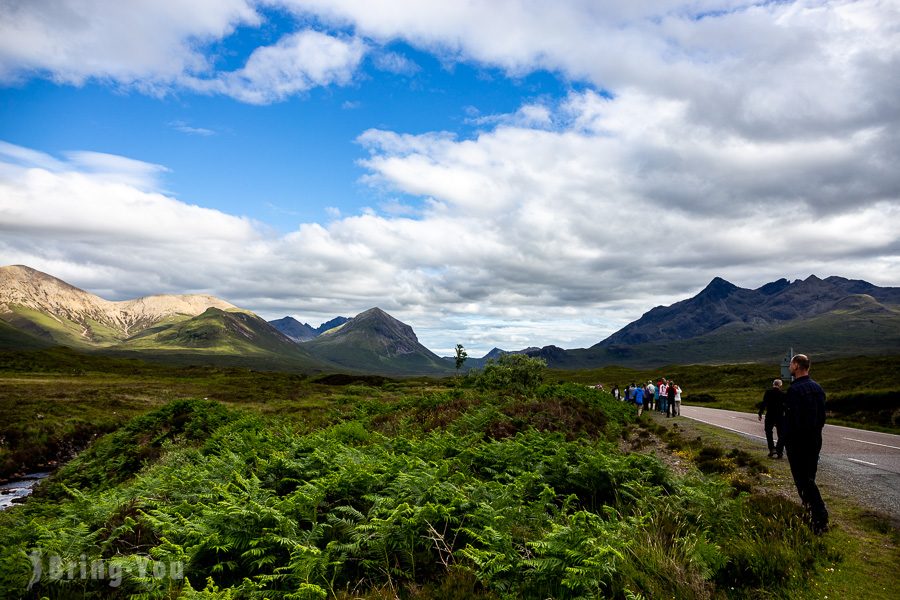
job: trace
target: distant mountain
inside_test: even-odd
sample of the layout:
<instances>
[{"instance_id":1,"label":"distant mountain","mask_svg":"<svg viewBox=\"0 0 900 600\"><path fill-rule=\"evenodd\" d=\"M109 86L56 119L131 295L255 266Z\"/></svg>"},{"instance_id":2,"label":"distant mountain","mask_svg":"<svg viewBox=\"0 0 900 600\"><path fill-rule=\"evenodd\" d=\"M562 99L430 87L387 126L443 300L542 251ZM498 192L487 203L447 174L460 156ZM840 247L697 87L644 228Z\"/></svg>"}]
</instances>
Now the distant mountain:
<instances>
[{"instance_id":1,"label":"distant mountain","mask_svg":"<svg viewBox=\"0 0 900 600\"><path fill-rule=\"evenodd\" d=\"M317 337L318 332L307 323L302 323L290 316L286 316L281 319L269 321L270 325L296 343L308 341Z\"/></svg>"},{"instance_id":2,"label":"distant mountain","mask_svg":"<svg viewBox=\"0 0 900 600\"><path fill-rule=\"evenodd\" d=\"M352 319L337 317L315 328L287 316L271 324L256 315L215 297L200 295L149 296L132 300L112 302L73 286L59 279L28 267L18 265L0 268L0 349L25 350L61 345L147 359L190 364L199 362L304 371L350 371L402 375L421 374L444 375L452 370L419 342L412 328L377 308L365 312Z\"/></svg>"},{"instance_id":3,"label":"distant mountain","mask_svg":"<svg viewBox=\"0 0 900 600\"><path fill-rule=\"evenodd\" d=\"M839 304L853 296L868 295L873 301L886 305L900 305L900 288L881 288L863 281L832 277L822 280L814 276L790 283L785 278L753 290L740 288L718 277L712 280L708 286L695 296L667 307L656 307L597 345L601 347L667 342L694 338L714 332L724 327L762 329L783 325L789 322L814 318L838 309Z\"/></svg>"},{"instance_id":4,"label":"distant mountain","mask_svg":"<svg viewBox=\"0 0 900 600\"><path fill-rule=\"evenodd\" d=\"M509 353L509 352L496 347L490 351L478 360L485 362L485 363L490 360L495 360L499 359L503 355Z\"/></svg>"},{"instance_id":5,"label":"distant mountain","mask_svg":"<svg viewBox=\"0 0 900 600\"><path fill-rule=\"evenodd\" d=\"M320 325L316 330L317 334L320 335L327 332L342 326L352 319L343 316L339 316Z\"/></svg>"},{"instance_id":6,"label":"distant mountain","mask_svg":"<svg viewBox=\"0 0 900 600\"><path fill-rule=\"evenodd\" d=\"M598 344L586 349L565 350L550 346L526 353L546 359L550 366L558 368L592 368L611 364L648 367L692 363L729 363L745 361L777 361L787 350L804 351L820 359L857 355L897 354L900 343L900 288L878 287L864 281L833 277L822 279L812 276L792 282L782 279L753 290L739 287L717 277L697 295L667 307L656 307Z\"/></svg>"},{"instance_id":7,"label":"distant mountain","mask_svg":"<svg viewBox=\"0 0 900 600\"><path fill-rule=\"evenodd\" d=\"M383 374L450 374L453 367L419 343L412 328L378 308L371 308L301 346L314 356L352 370Z\"/></svg>"},{"instance_id":8,"label":"distant mountain","mask_svg":"<svg viewBox=\"0 0 900 600\"><path fill-rule=\"evenodd\" d=\"M297 344L255 314L243 312L226 311L211 307L198 316L173 323L165 323L147 329L116 347L120 350L188 351L245 355L271 354L285 356L301 356Z\"/></svg>"},{"instance_id":9,"label":"distant mountain","mask_svg":"<svg viewBox=\"0 0 900 600\"><path fill-rule=\"evenodd\" d=\"M83 347L104 347L116 344L162 321L185 319L201 314L210 307L226 310L239 311L237 307L221 299L206 295L159 295L118 302L109 301L84 291L52 276L22 265L0 267L0 318L16 329L48 342Z\"/></svg>"},{"instance_id":10,"label":"distant mountain","mask_svg":"<svg viewBox=\"0 0 900 600\"><path fill-rule=\"evenodd\" d=\"M495 360L508 352L496 347L480 358L470 356L469 355L461 368L462 371L467 371L473 369L480 369L484 367L489 360ZM455 370L455 355L453 356L443 356L442 359L444 361Z\"/></svg>"},{"instance_id":11,"label":"distant mountain","mask_svg":"<svg viewBox=\"0 0 900 600\"><path fill-rule=\"evenodd\" d=\"M442 359L420 344L412 328L375 307L350 319L338 316L315 329L288 316L270 323L217 297L202 295L158 295L117 302L109 301L32 268L17 265L0 268L0 349L25 350L59 345L158 360L200 362L305 371L345 371L391 375L448 375L456 371L453 358ZM592 368L612 364L649 367L670 364L776 361L790 348L808 353L819 359L855 355L897 354L900 347L900 288L879 287L861 280L810 277L792 282L782 278L756 289L744 289L717 277L695 296L666 307L658 306L591 348L568 350L554 346L513 351L543 358L554 368ZM463 368L477 368L507 352L496 348L480 359L470 358Z\"/></svg>"},{"instance_id":12,"label":"distant mountain","mask_svg":"<svg viewBox=\"0 0 900 600\"><path fill-rule=\"evenodd\" d=\"M350 319L340 316L321 324L318 328L314 328L310 325L306 323L302 323L289 315L281 319L269 321L269 324L294 341L300 343L314 339L325 332L345 324Z\"/></svg>"}]
</instances>

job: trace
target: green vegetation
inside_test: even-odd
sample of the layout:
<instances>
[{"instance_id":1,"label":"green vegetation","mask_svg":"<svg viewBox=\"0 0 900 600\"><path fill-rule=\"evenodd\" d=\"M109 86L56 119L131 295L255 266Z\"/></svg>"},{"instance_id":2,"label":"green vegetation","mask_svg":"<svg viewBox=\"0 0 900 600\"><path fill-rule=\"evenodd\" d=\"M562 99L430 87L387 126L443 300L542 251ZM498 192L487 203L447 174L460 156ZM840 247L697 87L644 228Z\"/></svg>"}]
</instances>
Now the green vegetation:
<instances>
[{"instance_id":1,"label":"green vegetation","mask_svg":"<svg viewBox=\"0 0 900 600\"><path fill-rule=\"evenodd\" d=\"M819 484L827 498L833 528L827 536L829 555L824 561L825 566L806 581L808 598L858 598L890 600L896 597L897 574L900 570L900 533L896 520L887 515L860 507L854 490L849 489L838 476L834 480L820 470ZM764 488L768 493L796 499L796 491L787 461L764 461L758 443L738 434L691 420L671 420L651 414L649 419L640 422L642 436L635 436L631 446L652 450L654 440L670 449L662 454L676 460L689 460L702 469L718 471L734 488L751 492Z\"/></svg>"},{"instance_id":2,"label":"green vegetation","mask_svg":"<svg viewBox=\"0 0 900 600\"><path fill-rule=\"evenodd\" d=\"M579 371L552 371L550 379L594 384L601 381L608 389L617 384L622 388L633 381L640 383L664 377L676 381L684 391L683 401L687 404L699 404L713 408L753 412L774 379L780 377L780 367L776 364L771 365L749 363L734 365L706 365L668 366L655 369L633 369L616 367ZM900 356L880 356L876 357L857 357L813 362L811 374L826 390L828 402L828 423L863 427L900 434L900 379L896 376L900 370Z\"/></svg>"},{"instance_id":3,"label":"green vegetation","mask_svg":"<svg viewBox=\"0 0 900 600\"><path fill-rule=\"evenodd\" d=\"M462 344L457 344L455 348L455 367L458 374L460 370L469 356L467 352Z\"/></svg>"},{"instance_id":4,"label":"green vegetation","mask_svg":"<svg viewBox=\"0 0 900 600\"><path fill-rule=\"evenodd\" d=\"M19 473L50 468L74 455L98 435L115 430L131 418L173 400L192 398L205 398L253 409L264 414L277 414L315 426L327 418L325 405L336 392L326 376L312 381L305 375L254 370L240 367L194 366L171 366L93 354L82 354L63 347L36 352L0 353L0 479ZM353 382L355 378L343 376L341 383Z\"/></svg>"},{"instance_id":5,"label":"green vegetation","mask_svg":"<svg viewBox=\"0 0 900 600\"><path fill-rule=\"evenodd\" d=\"M778 360L788 348L806 349L820 358L831 360L857 353L873 356L895 354L900 346L900 309L893 305L879 305L869 298L849 296L831 311L807 318L789 321L778 325L754 326L741 322L730 323L710 333L696 337L668 341L606 347L599 344L587 349L569 350L553 364L561 368L582 369L597 365L625 365L637 368L674 363L719 363L741 361L761 362Z\"/></svg>"},{"instance_id":6,"label":"green vegetation","mask_svg":"<svg viewBox=\"0 0 900 600\"><path fill-rule=\"evenodd\" d=\"M8 322L12 327L41 339L77 347L87 347L91 342L83 336L84 328L78 324L65 318L56 319L45 313L28 307L17 305L10 305L11 313L4 316L4 320Z\"/></svg>"},{"instance_id":7,"label":"green vegetation","mask_svg":"<svg viewBox=\"0 0 900 600\"><path fill-rule=\"evenodd\" d=\"M479 371L472 372L471 377L477 387L483 390L508 390L520 393L531 393L545 380L546 362L540 359L518 354L506 354L501 356L496 360L488 360L484 368Z\"/></svg>"},{"instance_id":8,"label":"green vegetation","mask_svg":"<svg viewBox=\"0 0 900 600\"><path fill-rule=\"evenodd\" d=\"M337 374L314 376L213 367L171 367L56 350L7 355L0 376L4 427L18 432L21 452L31 438L73 443L79 427L87 428L90 447L57 471L26 504L0 513L0 597L20 597L32 578L33 560L40 560L44 573L27 595L52 597L415 598L812 598L811 584L838 591L851 589L828 569L843 569L864 592L884 583L884 576L863 581L862 546L847 542L849 528L813 537L793 496L767 492L770 471L747 449L717 445L645 417L637 422L629 406L583 384L556 382L539 359L509 355L460 380L405 380ZM890 523L853 516L853 525L880 544L895 534ZM893 546L864 547L874 565L895 566L886 554ZM103 578L79 577L93 565L103 566ZM690 367L679 375L689 382Z\"/></svg>"}]
</instances>

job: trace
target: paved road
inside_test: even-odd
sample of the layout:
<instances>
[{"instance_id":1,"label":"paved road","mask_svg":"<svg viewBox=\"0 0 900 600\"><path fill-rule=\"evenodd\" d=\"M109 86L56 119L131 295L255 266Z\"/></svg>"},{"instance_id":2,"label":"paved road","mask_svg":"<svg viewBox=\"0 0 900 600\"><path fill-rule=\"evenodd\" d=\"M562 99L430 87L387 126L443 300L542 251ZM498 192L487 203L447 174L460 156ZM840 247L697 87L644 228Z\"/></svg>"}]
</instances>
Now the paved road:
<instances>
[{"instance_id":1,"label":"paved road","mask_svg":"<svg viewBox=\"0 0 900 600\"><path fill-rule=\"evenodd\" d=\"M882 433L826 424L823 433L823 445L818 469L828 485L848 490L865 504L892 515L895 520L900 521L900 435ZM737 432L756 439L764 449L766 445L763 423L758 420L756 414L722 410L693 406L682 406L682 416Z\"/></svg>"}]
</instances>

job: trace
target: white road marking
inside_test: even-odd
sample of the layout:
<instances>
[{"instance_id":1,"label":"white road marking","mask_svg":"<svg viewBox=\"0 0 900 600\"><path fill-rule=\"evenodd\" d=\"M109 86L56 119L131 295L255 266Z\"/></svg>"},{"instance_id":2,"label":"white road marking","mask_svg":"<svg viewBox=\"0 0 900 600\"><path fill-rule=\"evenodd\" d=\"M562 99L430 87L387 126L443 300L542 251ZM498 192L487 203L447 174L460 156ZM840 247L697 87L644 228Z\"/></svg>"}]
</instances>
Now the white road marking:
<instances>
[{"instance_id":1,"label":"white road marking","mask_svg":"<svg viewBox=\"0 0 900 600\"><path fill-rule=\"evenodd\" d=\"M843 439L847 440L874 445L885 447L893 449L900 450L900 447L893 446L884 444L851 438L845 437Z\"/></svg>"},{"instance_id":2,"label":"white road marking","mask_svg":"<svg viewBox=\"0 0 900 600\"><path fill-rule=\"evenodd\" d=\"M857 459L851 458L847 458L847 460L872 466L877 466L877 464L875 463L865 461Z\"/></svg>"},{"instance_id":3,"label":"white road marking","mask_svg":"<svg viewBox=\"0 0 900 600\"><path fill-rule=\"evenodd\" d=\"M708 421L694 417L687 417L687 418L715 426L724 429L736 432L741 434L756 437L765 440L765 437L750 433L745 432L740 430L727 427Z\"/></svg>"}]
</instances>

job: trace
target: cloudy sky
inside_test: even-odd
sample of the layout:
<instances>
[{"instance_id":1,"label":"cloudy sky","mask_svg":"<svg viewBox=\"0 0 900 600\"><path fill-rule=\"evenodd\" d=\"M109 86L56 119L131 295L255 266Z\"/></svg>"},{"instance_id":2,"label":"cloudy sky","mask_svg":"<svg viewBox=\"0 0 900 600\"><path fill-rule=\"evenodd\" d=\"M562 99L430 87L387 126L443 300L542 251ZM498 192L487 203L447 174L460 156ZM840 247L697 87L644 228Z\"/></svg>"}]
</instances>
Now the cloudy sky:
<instances>
[{"instance_id":1,"label":"cloudy sky","mask_svg":"<svg viewBox=\"0 0 900 600\"><path fill-rule=\"evenodd\" d=\"M777 279L839 275L897 287L900 278L900 1L763 1L470 0L457 2L404 0L0 0L0 264L27 264L112 300L156 293L210 292L270 319L290 314L315 326L336 315L350 316L376 305L413 326L424 344L442 354L462 342L473 354L552 343L569 348L591 346L650 308L692 296L717 275L746 288Z\"/></svg>"}]
</instances>

